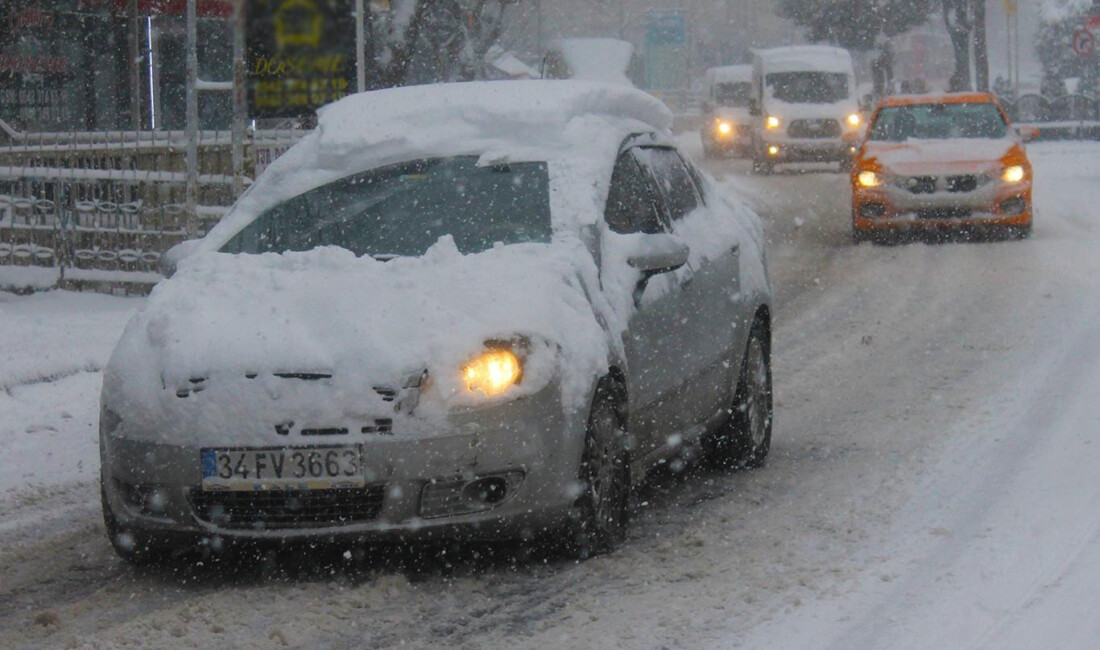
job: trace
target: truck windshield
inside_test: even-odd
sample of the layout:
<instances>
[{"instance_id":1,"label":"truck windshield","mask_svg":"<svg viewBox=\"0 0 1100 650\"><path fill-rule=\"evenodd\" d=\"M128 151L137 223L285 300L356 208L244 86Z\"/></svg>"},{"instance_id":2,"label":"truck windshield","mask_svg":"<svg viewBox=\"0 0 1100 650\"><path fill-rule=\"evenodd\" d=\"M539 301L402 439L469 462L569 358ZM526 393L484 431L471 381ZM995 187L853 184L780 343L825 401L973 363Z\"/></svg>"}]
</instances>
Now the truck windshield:
<instances>
[{"instance_id":1,"label":"truck windshield","mask_svg":"<svg viewBox=\"0 0 1100 650\"><path fill-rule=\"evenodd\" d=\"M714 88L714 98L716 103L721 106L732 107L748 107L751 96L752 87L751 82L729 82L729 83L717 83Z\"/></svg>"},{"instance_id":2,"label":"truck windshield","mask_svg":"<svg viewBox=\"0 0 1100 650\"><path fill-rule=\"evenodd\" d=\"M772 73L765 76L769 95L783 102L821 104L835 103L849 97L848 76L842 73L831 73L811 71Z\"/></svg>"},{"instance_id":3,"label":"truck windshield","mask_svg":"<svg viewBox=\"0 0 1100 650\"><path fill-rule=\"evenodd\" d=\"M237 234L221 250L228 253L252 253L302 251L321 246L340 246L358 254L383 258L421 255L443 235L452 235L458 249L465 254L489 249L496 243L550 242L552 234L547 163L533 162L480 166L476 155L449 158L419 160L361 172L308 191L272 207Z\"/></svg>"},{"instance_id":4,"label":"truck windshield","mask_svg":"<svg viewBox=\"0 0 1100 650\"><path fill-rule=\"evenodd\" d=\"M910 138L921 139L984 138L996 139L1004 137L1008 127L1000 111L991 103L940 103L885 107L881 109L875 118L870 130L870 140L901 142Z\"/></svg>"}]
</instances>

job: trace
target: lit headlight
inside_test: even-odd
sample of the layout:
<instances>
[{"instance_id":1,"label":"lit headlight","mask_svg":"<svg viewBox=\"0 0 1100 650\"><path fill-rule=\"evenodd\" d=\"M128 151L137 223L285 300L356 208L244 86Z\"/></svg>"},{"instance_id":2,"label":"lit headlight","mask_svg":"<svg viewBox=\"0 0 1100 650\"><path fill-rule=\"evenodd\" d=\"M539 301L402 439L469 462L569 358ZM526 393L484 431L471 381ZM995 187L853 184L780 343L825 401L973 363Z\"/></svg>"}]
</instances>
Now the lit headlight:
<instances>
[{"instance_id":1,"label":"lit headlight","mask_svg":"<svg viewBox=\"0 0 1100 650\"><path fill-rule=\"evenodd\" d=\"M854 113L847 116L846 120L849 125L853 127L858 127L861 123L861 118L858 113Z\"/></svg>"},{"instance_id":2,"label":"lit headlight","mask_svg":"<svg viewBox=\"0 0 1100 650\"><path fill-rule=\"evenodd\" d=\"M495 396L501 394L508 388L518 382L522 373L522 366L520 361L514 353L508 350L499 349L485 352L465 365L462 369L463 379L467 389L471 392L479 391L488 396Z\"/></svg>"},{"instance_id":3,"label":"lit headlight","mask_svg":"<svg viewBox=\"0 0 1100 650\"><path fill-rule=\"evenodd\" d=\"M858 174L857 179L860 185L864 187L876 187L882 185L883 180L879 175L872 171L866 170L867 171L862 171Z\"/></svg>"},{"instance_id":4,"label":"lit headlight","mask_svg":"<svg viewBox=\"0 0 1100 650\"><path fill-rule=\"evenodd\" d=\"M1023 180L1026 174L1024 168L1018 165L1006 167L1002 175L1003 180L1008 183L1017 183Z\"/></svg>"},{"instance_id":5,"label":"lit headlight","mask_svg":"<svg viewBox=\"0 0 1100 650\"><path fill-rule=\"evenodd\" d=\"M774 116L768 116L766 119L766 128L769 130L774 130L778 129L781 125L779 118Z\"/></svg>"},{"instance_id":6,"label":"lit headlight","mask_svg":"<svg viewBox=\"0 0 1100 650\"><path fill-rule=\"evenodd\" d=\"M716 129L720 134L724 135L728 135L732 132L733 128L731 123L724 121L718 121L716 124Z\"/></svg>"}]
</instances>

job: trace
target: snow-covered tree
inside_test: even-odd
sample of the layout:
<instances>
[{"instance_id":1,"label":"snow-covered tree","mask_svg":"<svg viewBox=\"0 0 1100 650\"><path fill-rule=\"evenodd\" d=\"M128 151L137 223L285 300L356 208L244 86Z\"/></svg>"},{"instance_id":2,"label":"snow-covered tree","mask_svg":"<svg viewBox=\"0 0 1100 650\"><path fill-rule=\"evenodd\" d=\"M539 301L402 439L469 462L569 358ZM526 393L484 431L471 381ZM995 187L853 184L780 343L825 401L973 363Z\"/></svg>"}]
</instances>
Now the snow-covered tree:
<instances>
[{"instance_id":1,"label":"snow-covered tree","mask_svg":"<svg viewBox=\"0 0 1100 650\"><path fill-rule=\"evenodd\" d=\"M469 80L484 77L486 63L485 55L500 38L505 10L510 5L516 4L521 0L391 0L388 10L376 11L372 17L374 38L368 58L372 63L369 77L375 87L388 87L435 81Z\"/></svg>"},{"instance_id":2,"label":"snow-covered tree","mask_svg":"<svg viewBox=\"0 0 1100 650\"><path fill-rule=\"evenodd\" d=\"M876 87L880 84L879 78L892 78L892 54L888 48L886 38L900 34L927 21L933 8L933 0L778 0L777 13L804 28L807 39L813 42L827 42L853 51L862 52L877 50L880 54L875 58L876 74Z\"/></svg>"},{"instance_id":3,"label":"snow-covered tree","mask_svg":"<svg viewBox=\"0 0 1100 650\"><path fill-rule=\"evenodd\" d=\"M1086 57L1079 56L1073 51L1072 46L1074 32L1082 27L1084 18L1090 13L1090 0L1047 0L1039 6L1040 24L1035 36L1035 49L1044 71L1043 80L1044 94L1065 94L1065 78L1077 77L1081 79L1080 92L1095 94L1100 90L1100 60L1095 53Z\"/></svg>"}]
</instances>

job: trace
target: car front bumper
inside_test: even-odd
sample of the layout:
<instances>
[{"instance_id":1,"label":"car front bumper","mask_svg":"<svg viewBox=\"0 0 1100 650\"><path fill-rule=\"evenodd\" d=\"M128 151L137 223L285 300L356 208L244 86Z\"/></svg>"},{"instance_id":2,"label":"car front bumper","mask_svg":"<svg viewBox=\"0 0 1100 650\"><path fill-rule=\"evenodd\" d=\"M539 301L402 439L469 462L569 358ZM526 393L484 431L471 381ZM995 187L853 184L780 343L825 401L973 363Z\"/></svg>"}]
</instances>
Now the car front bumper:
<instances>
[{"instance_id":1,"label":"car front bumper","mask_svg":"<svg viewBox=\"0 0 1100 650\"><path fill-rule=\"evenodd\" d=\"M552 385L537 394L492 407L451 415L438 434L414 435L403 432L398 419L391 435L343 435L331 440L311 440L312 446L361 445L366 489L342 493L338 500L344 512L318 524L313 508L332 508L334 501L312 505L311 494L259 492L214 493L202 490L201 444L180 445L143 439L142 432L127 431L124 420L115 431L101 433L104 498L122 524L145 532L234 539L277 540L350 537L370 541L452 538L503 539L530 537L562 525L575 498L586 414L563 412L559 392ZM271 524L264 512L275 506L285 515L288 508L301 507L305 522ZM490 478L507 491L490 504L478 498L477 488ZM273 438L268 448L302 447L306 441Z\"/></svg>"},{"instance_id":2,"label":"car front bumper","mask_svg":"<svg viewBox=\"0 0 1100 650\"><path fill-rule=\"evenodd\" d=\"M861 188L853 176L853 228L863 231L935 230L996 227L1028 228L1032 221L1031 185L1026 183L1008 185L999 181L992 181L969 192L938 192L926 194L915 194L904 188L888 185L872 188Z\"/></svg>"}]
</instances>

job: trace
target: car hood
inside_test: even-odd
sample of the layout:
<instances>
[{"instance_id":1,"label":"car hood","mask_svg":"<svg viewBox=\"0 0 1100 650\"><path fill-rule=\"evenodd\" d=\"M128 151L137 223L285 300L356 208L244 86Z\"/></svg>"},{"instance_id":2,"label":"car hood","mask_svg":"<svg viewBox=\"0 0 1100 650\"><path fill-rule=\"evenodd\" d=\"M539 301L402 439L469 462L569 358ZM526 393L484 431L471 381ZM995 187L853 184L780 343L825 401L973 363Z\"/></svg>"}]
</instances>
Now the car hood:
<instances>
[{"instance_id":1,"label":"car hood","mask_svg":"<svg viewBox=\"0 0 1100 650\"><path fill-rule=\"evenodd\" d=\"M244 255L205 253L184 260L175 276L157 286L146 305L127 326L105 375L105 396L118 384L129 384L121 393L140 400L169 401L191 389L209 390L249 379L286 386L275 379L324 379L342 390L366 395L375 387L398 388L427 370L443 400L471 396L458 389L460 367L483 350L486 341L522 341L539 362L535 376L525 375L519 392L539 390L554 376L562 381L563 401L579 401L585 384L607 364L608 340L587 296L597 274L591 257L580 241L506 246L472 255L461 255L449 237L442 239L423 256L382 262L334 247L282 254Z\"/></svg>"},{"instance_id":2,"label":"car hood","mask_svg":"<svg viewBox=\"0 0 1100 650\"><path fill-rule=\"evenodd\" d=\"M926 140L910 139L903 142L885 142L869 141L865 143L862 158L870 164L880 166L884 172L902 175L983 173L998 171L1007 159L1022 155L1019 143L1012 138L996 139L946 139Z\"/></svg>"}]
</instances>

